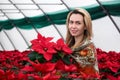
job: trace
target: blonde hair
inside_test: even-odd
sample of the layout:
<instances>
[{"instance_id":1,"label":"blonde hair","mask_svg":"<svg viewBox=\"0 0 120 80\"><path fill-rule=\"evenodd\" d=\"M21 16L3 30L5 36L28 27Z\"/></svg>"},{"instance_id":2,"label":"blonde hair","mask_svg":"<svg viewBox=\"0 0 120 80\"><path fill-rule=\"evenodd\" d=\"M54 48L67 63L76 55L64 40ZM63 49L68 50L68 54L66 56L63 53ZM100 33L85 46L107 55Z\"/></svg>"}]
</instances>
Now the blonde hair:
<instances>
[{"instance_id":1,"label":"blonde hair","mask_svg":"<svg viewBox=\"0 0 120 80\"><path fill-rule=\"evenodd\" d=\"M67 29L66 41L66 45L67 43L69 47L72 47L73 46L75 42L74 38L70 33L68 29L70 16L73 14L79 14L83 16L83 18L86 29L84 32L84 38L91 39L92 35L92 23L90 14L84 9L82 8L78 8L70 12L69 13L67 17L66 23ZM78 43L77 47L79 45Z\"/></svg>"}]
</instances>

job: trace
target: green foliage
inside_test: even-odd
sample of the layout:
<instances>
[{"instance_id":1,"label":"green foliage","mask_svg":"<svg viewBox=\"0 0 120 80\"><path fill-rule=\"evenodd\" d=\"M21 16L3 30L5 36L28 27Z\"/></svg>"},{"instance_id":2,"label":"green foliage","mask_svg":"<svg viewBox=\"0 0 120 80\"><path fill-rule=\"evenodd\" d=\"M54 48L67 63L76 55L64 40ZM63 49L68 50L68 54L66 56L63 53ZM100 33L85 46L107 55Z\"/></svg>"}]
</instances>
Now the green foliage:
<instances>
[{"instance_id":1,"label":"green foliage","mask_svg":"<svg viewBox=\"0 0 120 80\"><path fill-rule=\"evenodd\" d=\"M58 80L73 80L73 79L62 77Z\"/></svg>"},{"instance_id":2,"label":"green foliage","mask_svg":"<svg viewBox=\"0 0 120 80\"><path fill-rule=\"evenodd\" d=\"M65 55L62 59L65 64L71 64L70 57L71 56Z\"/></svg>"},{"instance_id":3,"label":"green foliage","mask_svg":"<svg viewBox=\"0 0 120 80\"><path fill-rule=\"evenodd\" d=\"M46 62L46 61L43 56L44 55L37 53L39 52L33 51L31 51L28 55L29 59L32 61L38 60L38 61L42 63Z\"/></svg>"}]
</instances>

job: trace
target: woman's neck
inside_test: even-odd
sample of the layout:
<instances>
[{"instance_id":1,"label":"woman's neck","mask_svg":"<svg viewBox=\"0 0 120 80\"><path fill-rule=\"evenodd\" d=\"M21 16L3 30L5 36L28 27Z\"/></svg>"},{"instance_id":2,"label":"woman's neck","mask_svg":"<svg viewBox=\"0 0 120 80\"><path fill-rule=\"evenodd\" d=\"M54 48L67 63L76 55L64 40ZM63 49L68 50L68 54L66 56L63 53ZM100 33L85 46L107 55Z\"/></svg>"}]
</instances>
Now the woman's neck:
<instances>
[{"instance_id":1,"label":"woman's neck","mask_svg":"<svg viewBox=\"0 0 120 80\"><path fill-rule=\"evenodd\" d=\"M83 42L84 38L84 35L79 36L75 37L75 44L81 44L79 43Z\"/></svg>"},{"instance_id":2,"label":"woman's neck","mask_svg":"<svg viewBox=\"0 0 120 80\"><path fill-rule=\"evenodd\" d=\"M75 44L71 47L72 49L76 48L81 45L82 45L84 39L84 35L80 36L74 37L75 41Z\"/></svg>"}]
</instances>

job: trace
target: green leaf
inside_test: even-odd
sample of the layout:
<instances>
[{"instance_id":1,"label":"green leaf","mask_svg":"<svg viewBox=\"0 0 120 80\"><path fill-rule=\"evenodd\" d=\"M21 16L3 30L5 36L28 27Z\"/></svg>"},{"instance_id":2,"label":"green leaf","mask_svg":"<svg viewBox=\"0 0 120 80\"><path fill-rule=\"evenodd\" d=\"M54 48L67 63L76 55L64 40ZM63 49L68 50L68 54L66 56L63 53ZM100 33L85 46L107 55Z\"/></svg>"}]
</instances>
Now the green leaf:
<instances>
[{"instance_id":1,"label":"green leaf","mask_svg":"<svg viewBox=\"0 0 120 80\"><path fill-rule=\"evenodd\" d=\"M62 58L63 62L65 62L67 64L71 64L70 60L70 56L66 55Z\"/></svg>"},{"instance_id":2,"label":"green leaf","mask_svg":"<svg viewBox=\"0 0 120 80\"><path fill-rule=\"evenodd\" d=\"M59 55L62 59L64 56L64 54L62 52L58 52L58 57Z\"/></svg>"},{"instance_id":3,"label":"green leaf","mask_svg":"<svg viewBox=\"0 0 120 80\"><path fill-rule=\"evenodd\" d=\"M58 80L73 80L73 79L62 77Z\"/></svg>"},{"instance_id":4,"label":"green leaf","mask_svg":"<svg viewBox=\"0 0 120 80\"><path fill-rule=\"evenodd\" d=\"M46 62L46 61L42 54L37 53L39 52L33 51L29 53L28 56L29 57L31 61L33 61L37 60L42 63Z\"/></svg>"},{"instance_id":5,"label":"green leaf","mask_svg":"<svg viewBox=\"0 0 120 80\"><path fill-rule=\"evenodd\" d=\"M46 61L42 54L40 54L36 56L36 59L41 63L47 62Z\"/></svg>"},{"instance_id":6,"label":"green leaf","mask_svg":"<svg viewBox=\"0 0 120 80\"><path fill-rule=\"evenodd\" d=\"M54 54L52 58L51 62L56 62L61 58L58 54Z\"/></svg>"},{"instance_id":7,"label":"green leaf","mask_svg":"<svg viewBox=\"0 0 120 80\"><path fill-rule=\"evenodd\" d=\"M35 61L36 60L36 56L38 56L38 53L34 51L32 51L28 54L28 58L29 56L30 60Z\"/></svg>"}]
</instances>

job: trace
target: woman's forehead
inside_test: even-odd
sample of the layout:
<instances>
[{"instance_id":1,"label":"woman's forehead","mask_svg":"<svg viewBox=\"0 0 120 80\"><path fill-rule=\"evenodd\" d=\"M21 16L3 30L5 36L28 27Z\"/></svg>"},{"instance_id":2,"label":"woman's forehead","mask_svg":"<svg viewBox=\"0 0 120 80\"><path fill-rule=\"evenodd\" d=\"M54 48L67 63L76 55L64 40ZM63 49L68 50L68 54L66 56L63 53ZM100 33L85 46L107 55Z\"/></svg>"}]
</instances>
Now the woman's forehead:
<instances>
[{"instance_id":1,"label":"woman's forehead","mask_svg":"<svg viewBox=\"0 0 120 80\"><path fill-rule=\"evenodd\" d=\"M73 14L71 15L69 20L76 21L82 21L83 20L83 16L80 14Z\"/></svg>"}]
</instances>

